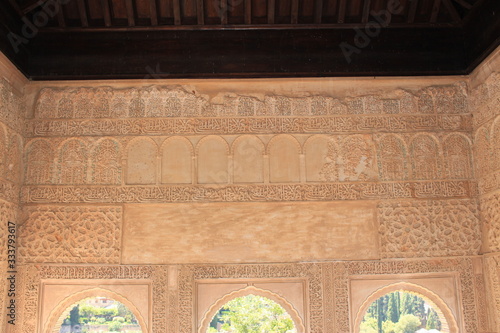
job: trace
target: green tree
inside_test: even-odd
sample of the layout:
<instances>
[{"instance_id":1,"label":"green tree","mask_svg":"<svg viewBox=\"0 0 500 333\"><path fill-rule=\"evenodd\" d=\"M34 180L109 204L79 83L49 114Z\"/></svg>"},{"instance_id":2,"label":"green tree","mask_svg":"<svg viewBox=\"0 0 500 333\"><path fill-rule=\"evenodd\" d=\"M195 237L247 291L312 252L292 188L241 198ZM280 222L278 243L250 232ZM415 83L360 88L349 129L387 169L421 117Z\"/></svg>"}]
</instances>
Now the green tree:
<instances>
[{"instance_id":1,"label":"green tree","mask_svg":"<svg viewBox=\"0 0 500 333\"><path fill-rule=\"evenodd\" d=\"M428 314L426 326L427 331L428 330L434 329L438 330L441 330L441 323L438 315L434 309L430 308Z\"/></svg>"},{"instance_id":2,"label":"green tree","mask_svg":"<svg viewBox=\"0 0 500 333\"><path fill-rule=\"evenodd\" d=\"M400 315L411 314L412 314L413 305L412 307L413 299L413 295L410 294L406 292L403 292L402 295L400 303L401 304L400 309Z\"/></svg>"},{"instance_id":3,"label":"green tree","mask_svg":"<svg viewBox=\"0 0 500 333\"><path fill-rule=\"evenodd\" d=\"M399 292L394 292L390 294L389 295L387 314L386 316L391 322L396 323L399 321L400 314L399 309L400 308L399 301Z\"/></svg>"},{"instance_id":4,"label":"green tree","mask_svg":"<svg viewBox=\"0 0 500 333\"><path fill-rule=\"evenodd\" d=\"M69 316L69 320L71 325L75 325L80 324L80 317L79 308L79 304L77 304L70 312Z\"/></svg>"},{"instance_id":5,"label":"green tree","mask_svg":"<svg viewBox=\"0 0 500 333\"><path fill-rule=\"evenodd\" d=\"M406 314L401 316L399 322L395 325L394 330L395 333L415 333L418 329L420 327L421 323L418 317L415 316L410 314Z\"/></svg>"},{"instance_id":6,"label":"green tree","mask_svg":"<svg viewBox=\"0 0 500 333\"><path fill-rule=\"evenodd\" d=\"M275 302L263 297L253 295L249 295L244 297L239 297L232 300L224 305L220 317L220 324L222 324L222 329L226 331L242 333L284 333L293 329L294 325L292 319L280 305Z\"/></svg>"}]
</instances>

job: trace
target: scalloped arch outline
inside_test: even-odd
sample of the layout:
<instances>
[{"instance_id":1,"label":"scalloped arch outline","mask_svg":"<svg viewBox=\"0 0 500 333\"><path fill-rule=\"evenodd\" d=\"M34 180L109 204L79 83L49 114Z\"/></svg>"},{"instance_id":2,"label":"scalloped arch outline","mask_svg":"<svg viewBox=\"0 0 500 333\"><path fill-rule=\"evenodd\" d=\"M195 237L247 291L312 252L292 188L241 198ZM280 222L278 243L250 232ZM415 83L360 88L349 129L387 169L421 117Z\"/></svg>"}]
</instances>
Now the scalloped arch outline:
<instances>
[{"instance_id":1,"label":"scalloped arch outline","mask_svg":"<svg viewBox=\"0 0 500 333\"><path fill-rule=\"evenodd\" d=\"M98 296L106 296L119 302L126 306L134 315L137 319L143 333L149 332L147 323L146 322L135 305L124 296L118 293L100 287L92 288L81 291L68 296L53 308L49 315L46 323L42 330L43 333L59 333L59 327L62 323L64 319L75 305L85 299Z\"/></svg>"},{"instance_id":2,"label":"scalloped arch outline","mask_svg":"<svg viewBox=\"0 0 500 333\"><path fill-rule=\"evenodd\" d=\"M444 318L449 327L448 331L444 330L443 333L459 333L460 331L456 320L451 310L445 302L436 294L430 290L417 284L406 282L400 282L392 284L380 288L367 297L358 310L356 314L352 331L355 333L360 333L360 324L369 306L377 299L389 293L397 291L403 291L418 295L428 301L433 308L438 314L440 318Z\"/></svg>"},{"instance_id":3,"label":"scalloped arch outline","mask_svg":"<svg viewBox=\"0 0 500 333\"><path fill-rule=\"evenodd\" d=\"M211 320L218 310L225 304L233 299L240 297L251 295L261 296L269 299L277 303L284 308L286 312L290 315L297 331L297 333L305 333L305 327L302 319L297 311L292 304L287 301L282 297L270 291L254 287L255 286L249 286L232 292L219 299L209 307L208 311L206 311L200 323L198 333L205 333L207 330Z\"/></svg>"}]
</instances>

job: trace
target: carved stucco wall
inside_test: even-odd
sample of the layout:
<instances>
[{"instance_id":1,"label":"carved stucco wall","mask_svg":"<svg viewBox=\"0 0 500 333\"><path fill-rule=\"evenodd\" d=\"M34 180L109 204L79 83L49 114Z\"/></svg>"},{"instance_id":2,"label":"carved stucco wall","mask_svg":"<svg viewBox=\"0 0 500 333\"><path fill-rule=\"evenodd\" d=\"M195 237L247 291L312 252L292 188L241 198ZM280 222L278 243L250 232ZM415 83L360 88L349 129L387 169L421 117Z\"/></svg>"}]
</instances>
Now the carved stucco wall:
<instances>
[{"instance_id":1,"label":"carved stucco wall","mask_svg":"<svg viewBox=\"0 0 500 333\"><path fill-rule=\"evenodd\" d=\"M235 84L235 92L205 93L184 85L170 86L161 82L108 84L98 83L41 83L30 85L34 98L30 119L5 122L6 131L24 134L24 167L4 172L5 178L25 179L21 190L15 181L4 182L2 194L19 223L21 272L18 323L10 332L35 332L43 326L40 317L40 290L43 281L82 279L96 286L111 281L137 280L152 285L151 312L152 332L195 332L204 313L197 313L195 282L216 279L260 281L287 279L306 281L305 319L310 332L351 332L349 281L355 276L433 275L456 276L457 285L453 295L462 311L458 325L466 332L500 332L491 316L500 313L499 279L496 231L498 196L492 187L494 157L491 132L498 116L498 86L469 88L468 78L445 80L375 80L362 88L326 91L301 91L252 93ZM294 246L294 257L290 257L286 238L278 240L262 231L272 229L273 213L283 235L296 235L302 247ZM338 250L343 247L329 242L335 238L347 240L354 236L360 244L356 251ZM201 226L205 238L191 243L186 234L194 237ZM242 248L226 248L232 239L242 239ZM479 258L482 249L487 252L484 276ZM315 244L307 245L307 230L315 233ZM15 203L19 193L23 213L17 214ZM336 84L358 86L357 80ZM231 223L230 216L240 216L238 223ZM489 160L477 155L491 153ZM353 211L364 218L349 217ZM379 84L379 91L366 87ZM169 236L172 243L160 243ZM220 259L224 251L232 255ZM483 83L491 85L493 76Z\"/></svg>"},{"instance_id":2,"label":"carved stucco wall","mask_svg":"<svg viewBox=\"0 0 500 333\"><path fill-rule=\"evenodd\" d=\"M476 77L472 79L471 104L473 109L475 165L479 188L479 197L483 235L483 244L482 251L485 255L484 260L485 264L486 288L489 298L489 320L496 331L500 331L500 193L500 78L499 67L500 61L498 54L493 56L484 64L482 70L477 70Z\"/></svg>"},{"instance_id":3,"label":"carved stucco wall","mask_svg":"<svg viewBox=\"0 0 500 333\"><path fill-rule=\"evenodd\" d=\"M8 222L16 223L18 228L19 204L19 193L21 186L22 169L23 137L23 120L25 112L25 106L22 87L16 82L14 78L0 74L0 268L0 278L2 282L0 285L0 330L4 330L6 323L7 315L6 311L7 303L10 299L8 297L8 289L10 289L10 283L6 280L7 276L8 265L13 263L6 260L14 258L7 256L12 254L9 249L8 238L9 231L8 226ZM0 59L0 73L3 73L3 59ZM10 245L16 245L11 242Z\"/></svg>"}]
</instances>

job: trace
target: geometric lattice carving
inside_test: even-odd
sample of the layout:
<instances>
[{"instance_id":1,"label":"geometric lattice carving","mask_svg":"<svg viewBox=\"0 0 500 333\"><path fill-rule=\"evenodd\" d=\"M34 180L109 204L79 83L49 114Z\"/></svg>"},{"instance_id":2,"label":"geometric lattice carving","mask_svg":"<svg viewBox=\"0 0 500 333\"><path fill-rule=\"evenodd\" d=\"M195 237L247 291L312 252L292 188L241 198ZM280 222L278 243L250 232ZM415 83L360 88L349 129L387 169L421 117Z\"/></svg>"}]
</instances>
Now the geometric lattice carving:
<instances>
[{"instance_id":1,"label":"geometric lattice carving","mask_svg":"<svg viewBox=\"0 0 500 333\"><path fill-rule=\"evenodd\" d=\"M19 252L23 261L28 262L104 263L119 263L119 258L122 212L121 207L91 206L87 207L61 206L41 206L33 207L27 206L25 210L25 221L19 229Z\"/></svg>"},{"instance_id":2,"label":"geometric lattice carving","mask_svg":"<svg viewBox=\"0 0 500 333\"><path fill-rule=\"evenodd\" d=\"M437 200L435 201L420 201L385 203L378 204L378 217L380 225L381 252L383 257L389 258L455 256L474 255L478 254L481 244L481 235L476 200Z\"/></svg>"}]
</instances>

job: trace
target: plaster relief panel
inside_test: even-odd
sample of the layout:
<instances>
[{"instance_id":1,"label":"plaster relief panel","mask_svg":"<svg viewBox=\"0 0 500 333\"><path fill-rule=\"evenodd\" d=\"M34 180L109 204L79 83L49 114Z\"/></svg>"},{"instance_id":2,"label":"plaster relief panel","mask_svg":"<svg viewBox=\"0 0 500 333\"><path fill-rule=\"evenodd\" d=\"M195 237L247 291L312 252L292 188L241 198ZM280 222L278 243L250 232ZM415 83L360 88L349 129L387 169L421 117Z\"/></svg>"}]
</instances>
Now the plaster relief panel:
<instances>
[{"instance_id":1,"label":"plaster relief panel","mask_svg":"<svg viewBox=\"0 0 500 333\"><path fill-rule=\"evenodd\" d=\"M28 206L24 208L25 219L19 229L19 254L24 262L49 263L59 262L74 263L119 263L122 211L121 207L105 206L92 206L88 207L76 206Z\"/></svg>"},{"instance_id":2,"label":"plaster relief panel","mask_svg":"<svg viewBox=\"0 0 500 333\"><path fill-rule=\"evenodd\" d=\"M228 162L229 148L227 142L222 137L216 136L206 136L198 143L197 152L198 183L203 184L227 184L229 180L228 167Z\"/></svg>"},{"instance_id":3,"label":"plaster relief panel","mask_svg":"<svg viewBox=\"0 0 500 333\"><path fill-rule=\"evenodd\" d=\"M479 212L476 201L472 200L438 200L434 201L413 201L386 203L380 203L378 207L378 220L379 218L382 257L389 258L453 256L475 255L479 253L481 242L481 234L478 216Z\"/></svg>"},{"instance_id":4,"label":"plaster relief panel","mask_svg":"<svg viewBox=\"0 0 500 333\"><path fill-rule=\"evenodd\" d=\"M164 205L156 204L126 205L124 219L124 239L122 257L123 262L132 264L145 263L158 264L177 263L260 262L273 262L333 259L359 259L378 258L378 242L374 214L374 204L370 202L312 203L257 203L229 204L221 203Z\"/></svg>"},{"instance_id":5,"label":"plaster relief panel","mask_svg":"<svg viewBox=\"0 0 500 333\"><path fill-rule=\"evenodd\" d=\"M9 143L7 147L7 152L5 156L5 170L4 176L9 180L15 183L21 183L22 157L22 139L20 135L16 134L12 134L9 140Z\"/></svg>"},{"instance_id":6,"label":"plaster relief panel","mask_svg":"<svg viewBox=\"0 0 500 333\"><path fill-rule=\"evenodd\" d=\"M445 179L469 179L473 177L472 168L472 157L471 144L468 138L459 134L451 134L444 139L443 144L443 151L445 166Z\"/></svg>"},{"instance_id":7,"label":"plaster relief panel","mask_svg":"<svg viewBox=\"0 0 500 333\"><path fill-rule=\"evenodd\" d=\"M161 151L161 183L166 184L191 184L192 180L193 148L188 139L181 137L171 137L162 144Z\"/></svg>"},{"instance_id":8,"label":"plaster relief panel","mask_svg":"<svg viewBox=\"0 0 500 333\"><path fill-rule=\"evenodd\" d=\"M88 151L86 143L78 139L69 139L63 143L59 150L57 175L58 183L63 184L83 184L87 183L87 175Z\"/></svg>"},{"instance_id":9,"label":"plaster relief panel","mask_svg":"<svg viewBox=\"0 0 500 333\"><path fill-rule=\"evenodd\" d=\"M233 144L233 183L264 183L264 161L265 147L261 140L255 136L244 135L237 138Z\"/></svg>"},{"instance_id":10,"label":"plaster relief panel","mask_svg":"<svg viewBox=\"0 0 500 333\"><path fill-rule=\"evenodd\" d=\"M337 160L340 181L368 181L377 179L378 177L375 167L374 152L373 144L370 135L350 135L343 138L339 146L341 153L341 158Z\"/></svg>"},{"instance_id":11,"label":"plaster relief panel","mask_svg":"<svg viewBox=\"0 0 500 333\"><path fill-rule=\"evenodd\" d=\"M431 135L425 134L420 134L412 139L410 147L412 167L413 179L418 180L428 180L439 179L441 175L440 174L441 168L439 147L437 139Z\"/></svg>"},{"instance_id":12,"label":"plaster relief panel","mask_svg":"<svg viewBox=\"0 0 500 333\"><path fill-rule=\"evenodd\" d=\"M122 180L122 166L121 146L115 139L108 138L99 140L95 144L91 156L91 180L92 184L121 184Z\"/></svg>"},{"instance_id":13,"label":"plaster relief panel","mask_svg":"<svg viewBox=\"0 0 500 333\"><path fill-rule=\"evenodd\" d=\"M156 143L150 138L136 138L130 142L127 148L127 171L126 184L156 184L156 177L157 169L156 171L158 151Z\"/></svg>"},{"instance_id":14,"label":"plaster relief panel","mask_svg":"<svg viewBox=\"0 0 500 333\"><path fill-rule=\"evenodd\" d=\"M280 135L275 137L269 142L268 147L270 182L275 183L279 183L300 182L300 160L299 156L301 148L300 145L293 136L285 135Z\"/></svg>"},{"instance_id":15,"label":"plaster relief panel","mask_svg":"<svg viewBox=\"0 0 500 333\"><path fill-rule=\"evenodd\" d=\"M36 139L30 142L29 142L25 149L25 154L26 166L25 183L30 184L51 184L53 175L54 163L54 150L50 141L42 139Z\"/></svg>"},{"instance_id":16,"label":"plaster relief panel","mask_svg":"<svg viewBox=\"0 0 500 333\"><path fill-rule=\"evenodd\" d=\"M381 180L393 181L396 180L404 180L408 179L409 171L408 149L403 139L396 135L388 134L381 137L378 141L378 161L379 173Z\"/></svg>"}]
</instances>

